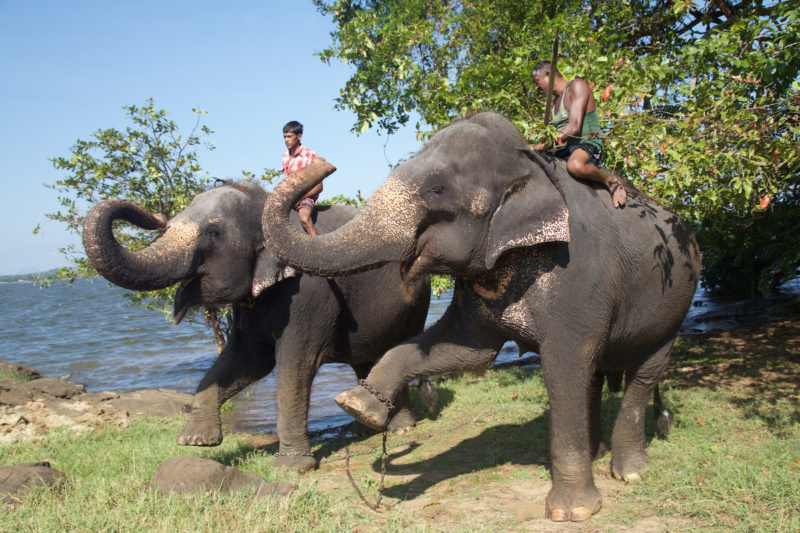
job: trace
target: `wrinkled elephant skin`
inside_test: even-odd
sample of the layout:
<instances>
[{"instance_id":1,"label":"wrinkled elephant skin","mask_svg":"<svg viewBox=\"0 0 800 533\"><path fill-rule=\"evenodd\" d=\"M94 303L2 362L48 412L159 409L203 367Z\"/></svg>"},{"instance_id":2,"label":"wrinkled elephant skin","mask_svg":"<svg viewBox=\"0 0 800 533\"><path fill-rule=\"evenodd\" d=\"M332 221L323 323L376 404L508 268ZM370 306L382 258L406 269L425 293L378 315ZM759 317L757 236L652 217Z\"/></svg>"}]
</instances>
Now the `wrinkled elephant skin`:
<instances>
[{"instance_id":1,"label":"wrinkled elephant skin","mask_svg":"<svg viewBox=\"0 0 800 533\"><path fill-rule=\"evenodd\" d=\"M506 341L514 340L522 350L539 352L549 398L551 422L552 487L546 501L547 517L557 521L583 521L601 508L601 498L592 478L591 461L602 448L600 398L605 375L618 385L624 373L625 391L611 441L613 475L624 480L637 479L649 462L645 449L645 406L667 364L669 352L691 302L700 273L700 251L686 221L626 184L630 198L625 208L615 210L607 193L598 186L570 178L562 162L533 153L512 123L498 114L480 113L437 132L419 153L396 168L369 200L359 215L342 228L319 239L308 239L290 225L286 216L291 206L315 181L304 175L285 180L274 191L262 216L268 245L281 259L301 270L335 277L388 261L402 261L408 278L435 271L457 277L451 306L432 328L387 352L370 372L365 385L341 393L335 401L360 421L379 429L391 418L386 406L411 379L489 365Z\"/></svg>"},{"instance_id":2,"label":"wrinkled elephant skin","mask_svg":"<svg viewBox=\"0 0 800 533\"><path fill-rule=\"evenodd\" d=\"M84 240L87 254L102 276L131 290L156 289L180 283L175 299L175 322L179 322L192 306L233 303L233 328L225 348L201 382L194 397L190 418L177 440L181 445L214 446L223 441L219 406L247 386L277 368L278 432L280 443L276 465L302 472L316 467L307 436L308 407L312 381L322 363L348 363L359 378L365 378L372 365L386 350L422 331L431 292L425 279L409 284L402 279L399 263L391 263L370 271L337 280L304 275L280 261L263 246L261 215L267 195L257 184L237 181L199 194L186 209L167 222L163 235L143 250L131 251L117 243L111 230L114 220L123 219L149 229L164 228L165 220L132 203L121 200L103 202L94 207L86 217ZM341 226L357 213L357 209L339 206L320 206L316 212L316 227L323 233ZM398 423L391 428L400 433L414 425L414 419L403 400L398 402Z\"/></svg>"}]
</instances>

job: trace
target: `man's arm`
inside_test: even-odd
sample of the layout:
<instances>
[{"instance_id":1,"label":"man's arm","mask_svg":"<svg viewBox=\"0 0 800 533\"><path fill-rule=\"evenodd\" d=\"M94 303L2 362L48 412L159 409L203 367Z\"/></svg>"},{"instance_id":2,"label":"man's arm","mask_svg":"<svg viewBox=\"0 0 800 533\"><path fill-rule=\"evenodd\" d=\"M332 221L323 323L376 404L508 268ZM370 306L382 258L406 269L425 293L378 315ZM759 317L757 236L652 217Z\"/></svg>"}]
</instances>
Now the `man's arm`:
<instances>
[{"instance_id":1,"label":"man's arm","mask_svg":"<svg viewBox=\"0 0 800 533\"><path fill-rule=\"evenodd\" d=\"M582 122L588 106L591 94L589 86L584 79L577 78L572 81L569 87L569 95L565 93L563 97L568 99L564 101L568 111L568 123L559 131L559 135L557 139L558 144L564 143L571 138L579 135L582 128Z\"/></svg>"},{"instance_id":2,"label":"man's arm","mask_svg":"<svg viewBox=\"0 0 800 533\"><path fill-rule=\"evenodd\" d=\"M316 199L323 190L323 186L322 182L320 182L311 189L304 197L305 198L314 198Z\"/></svg>"}]
</instances>

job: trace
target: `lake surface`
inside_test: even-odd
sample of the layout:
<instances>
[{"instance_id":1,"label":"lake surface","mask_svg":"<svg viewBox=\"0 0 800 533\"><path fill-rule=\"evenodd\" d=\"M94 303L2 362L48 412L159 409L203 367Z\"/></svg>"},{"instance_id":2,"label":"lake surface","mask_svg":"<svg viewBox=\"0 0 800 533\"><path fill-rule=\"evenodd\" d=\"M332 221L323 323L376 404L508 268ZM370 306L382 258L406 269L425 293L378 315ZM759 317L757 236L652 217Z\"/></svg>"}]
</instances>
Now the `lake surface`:
<instances>
[{"instance_id":1,"label":"lake surface","mask_svg":"<svg viewBox=\"0 0 800 533\"><path fill-rule=\"evenodd\" d=\"M147 388L163 388L192 393L216 357L216 348L210 330L202 324L184 322L176 327L160 313L127 304L122 289L99 279L76 281L72 287L61 281L46 289L30 283L0 284L0 359L34 368L46 376L63 377L85 385L88 391L112 390L117 391ZM769 317L770 301L779 307L787 298L797 300L800 287L796 283L782 294L759 304L728 302L712 298L699 290L690 312L683 326L688 333L735 327ZM275 373L273 373L234 397L234 410L224 415L223 422L234 430L253 433L276 431ZM356 376L347 365L329 364L322 367L313 384L310 413L310 430L318 430L347 423L352 419L331 401L341 391L354 385ZM432 297L426 328L438 320L450 302L451 294L445 294L440 298ZM520 356L515 343L506 343L496 363L514 361Z\"/></svg>"}]
</instances>

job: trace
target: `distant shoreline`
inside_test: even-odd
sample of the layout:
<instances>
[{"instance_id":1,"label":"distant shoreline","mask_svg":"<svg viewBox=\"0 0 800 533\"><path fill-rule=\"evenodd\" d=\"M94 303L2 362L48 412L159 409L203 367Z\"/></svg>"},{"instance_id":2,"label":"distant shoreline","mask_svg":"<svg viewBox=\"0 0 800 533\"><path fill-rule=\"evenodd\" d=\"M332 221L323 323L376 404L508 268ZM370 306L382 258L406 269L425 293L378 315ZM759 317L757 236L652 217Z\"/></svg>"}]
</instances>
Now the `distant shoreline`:
<instances>
[{"instance_id":1,"label":"distant shoreline","mask_svg":"<svg viewBox=\"0 0 800 533\"><path fill-rule=\"evenodd\" d=\"M52 282L62 280L57 275L60 269L60 267L46 271L33 273L22 274L0 275L0 284L32 283L41 282Z\"/></svg>"},{"instance_id":2,"label":"distant shoreline","mask_svg":"<svg viewBox=\"0 0 800 533\"><path fill-rule=\"evenodd\" d=\"M56 268L45 271L22 274L0 275L0 283L8 283L29 282L55 280L57 278L57 274L60 268Z\"/></svg>"}]
</instances>

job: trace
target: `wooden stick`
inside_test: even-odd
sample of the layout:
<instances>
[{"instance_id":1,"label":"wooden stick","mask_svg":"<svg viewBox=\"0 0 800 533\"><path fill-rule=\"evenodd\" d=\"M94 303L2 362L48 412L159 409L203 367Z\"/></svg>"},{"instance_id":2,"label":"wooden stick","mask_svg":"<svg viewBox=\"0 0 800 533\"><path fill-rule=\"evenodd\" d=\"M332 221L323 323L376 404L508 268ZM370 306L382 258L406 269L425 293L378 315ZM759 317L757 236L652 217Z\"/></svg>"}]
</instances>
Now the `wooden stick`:
<instances>
[{"instance_id":1,"label":"wooden stick","mask_svg":"<svg viewBox=\"0 0 800 533\"><path fill-rule=\"evenodd\" d=\"M553 45L552 58L550 64L550 68L548 86L546 96L546 107L544 119L544 126L548 125L551 117L553 88L554 80L554 74L558 57L558 50L559 38L556 34Z\"/></svg>"}]
</instances>

